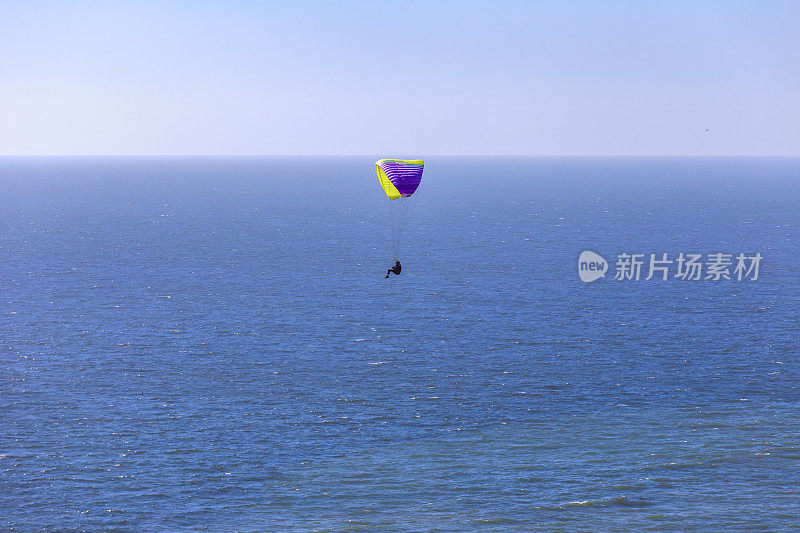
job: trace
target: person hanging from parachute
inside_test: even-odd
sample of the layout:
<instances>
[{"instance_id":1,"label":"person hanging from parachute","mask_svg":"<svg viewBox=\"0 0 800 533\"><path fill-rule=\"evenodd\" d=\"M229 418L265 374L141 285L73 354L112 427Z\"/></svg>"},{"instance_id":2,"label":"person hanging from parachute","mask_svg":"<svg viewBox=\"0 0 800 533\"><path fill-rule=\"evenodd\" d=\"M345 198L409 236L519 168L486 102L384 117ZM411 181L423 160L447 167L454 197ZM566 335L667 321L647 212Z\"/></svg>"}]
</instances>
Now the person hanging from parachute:
<instances>
[{"instance_id":1,"label":"person hanging from parachute","mask_svg":"<svg viewBox=\"0 0 800 533\"><path fill-rule=\"evenodd\" d=\"M389 278L391 273L393 273L396 275L400 275L401 273L402 268L400 262L396 258L395 263L395 265L389 269L387 271L385 278Z\"/></svg>"},{"instance_id":2,"label":"person hanging from parachute","mask_svg":"<svg viewBox=\"0 0 800 533\"><path fill-rule=\"evenodd\" d=\"M388 270L385 278L389 278L391 272L399 276L402 268L398 259L400 240L405 224L408 208L407 200L414 194L420 183L424 167L424 162L420 160L382 159L375 163L375 169L381 185L387 197L387 204L390 238L394 253L395 265Z\"/></svg>"}]
</instances>

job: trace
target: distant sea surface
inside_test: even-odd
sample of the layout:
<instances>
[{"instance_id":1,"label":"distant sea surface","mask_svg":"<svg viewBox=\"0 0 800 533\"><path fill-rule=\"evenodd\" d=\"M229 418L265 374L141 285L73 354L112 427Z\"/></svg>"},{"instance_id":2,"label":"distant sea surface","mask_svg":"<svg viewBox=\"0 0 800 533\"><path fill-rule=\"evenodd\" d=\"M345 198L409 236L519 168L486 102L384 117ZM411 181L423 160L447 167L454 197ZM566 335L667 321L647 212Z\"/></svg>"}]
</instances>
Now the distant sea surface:
<instances>
[{"instance_id":1,"label":"distant sea surface","mask_svg":"<svg viewBox=\"0 0 800 533\"><path fill-rule=\"evenodd\" d=\"M394 258L387 237L386 201L373 170L373 158L0 158L0 531L277 531L788 530L800 526L800 158L428 158L421 187L410 201L410 224L401 243L402 275L383 279ZM645 280L650 254L762 254L758 280ZM612 264L606 277L587 284L578 279L577 259L583 250L595 251ZM640 280L614 280L614 259L622 253L647 253Z\"/></svg>"}]
</instances>

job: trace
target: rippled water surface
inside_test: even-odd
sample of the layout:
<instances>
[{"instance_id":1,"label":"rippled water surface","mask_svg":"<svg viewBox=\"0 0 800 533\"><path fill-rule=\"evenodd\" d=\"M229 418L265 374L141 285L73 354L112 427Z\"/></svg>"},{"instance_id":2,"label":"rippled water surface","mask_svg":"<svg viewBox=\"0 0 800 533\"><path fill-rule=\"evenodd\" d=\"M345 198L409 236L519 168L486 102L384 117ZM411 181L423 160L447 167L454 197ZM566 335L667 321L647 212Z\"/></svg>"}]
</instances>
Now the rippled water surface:
<instances>
[{"instance_id":1,"label":"rippled water surface","mask_svg":"<svg viewBox=\"0 0 800 533\"><path fill-rule=\"evenodd\" d=\"M482 531L579 530L782 530L800 526L800 289L800 161L796 159L428 159L402 249L403 275L384 280L392 259L386 236L386 212L370 158L324 159L111 158L21 159L0 158L0 529L13 531L70 530L168 531L359 530ZM577 257L585 249L611 259L619 253L762 253L758 281L615 281L612 275L587 285L577 277Z\"/></svg>"}]
</instances>

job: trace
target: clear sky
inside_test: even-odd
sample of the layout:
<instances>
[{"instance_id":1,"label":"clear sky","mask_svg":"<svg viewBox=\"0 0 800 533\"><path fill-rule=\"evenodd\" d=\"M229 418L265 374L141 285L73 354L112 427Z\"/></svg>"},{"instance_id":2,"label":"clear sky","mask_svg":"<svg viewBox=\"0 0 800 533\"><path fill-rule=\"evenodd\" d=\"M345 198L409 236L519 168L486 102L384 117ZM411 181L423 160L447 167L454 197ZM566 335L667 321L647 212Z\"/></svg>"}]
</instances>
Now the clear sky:
<instances>
[{"instance_id":1,"label":"clear sky","mask_svg":"<svg viewBox=\"0 0 800 533\"><path fill-rule=\"evenodd\" d=\"M0 0L0 154L399 154L644 155L649 154L800 155L800 1L671 0L591 1L279 1L16 1Z\"/></svg>"}]
</instances>

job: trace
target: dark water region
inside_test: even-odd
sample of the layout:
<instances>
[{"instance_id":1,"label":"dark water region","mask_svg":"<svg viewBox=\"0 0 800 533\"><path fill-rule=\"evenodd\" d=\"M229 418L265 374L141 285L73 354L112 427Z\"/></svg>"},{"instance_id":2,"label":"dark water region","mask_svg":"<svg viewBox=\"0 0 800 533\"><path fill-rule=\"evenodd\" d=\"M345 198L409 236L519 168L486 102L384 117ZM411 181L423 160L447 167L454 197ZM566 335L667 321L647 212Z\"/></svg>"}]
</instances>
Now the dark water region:
<instances>
[{"instance_id":1,"label":"dark water region","mask_svg":"<svg viewBox=\"0 0 800 533\"><path fill-rule=\"evenodd\" d=\"M428 158L401 248L402 276L383 279L392 259L383 194L373 173L373 158L0 158L0 529L14 531L70 530L171 531L345 530L349 531L714 530L782 530L800 527L800 372L797 353L800 334L800 160L784 158ZM611 260L620 253L760 253L763 257L758 280L615 280L579 281L576 259L586 249Z\"/></svg>"}]
</instances>

